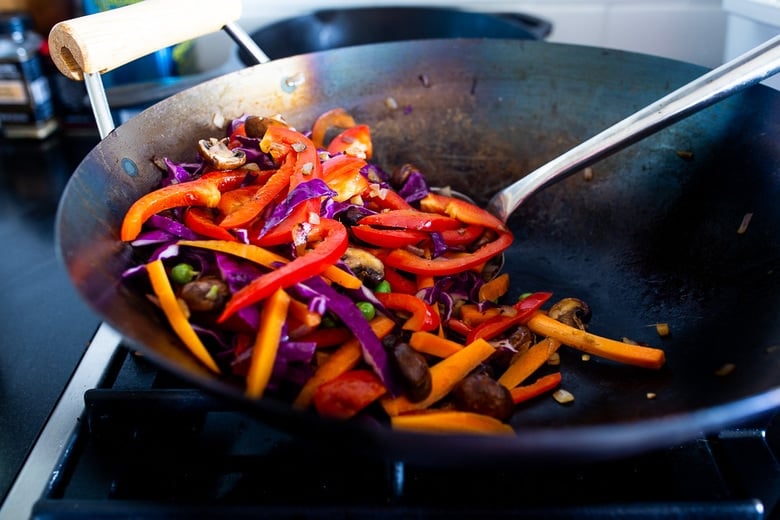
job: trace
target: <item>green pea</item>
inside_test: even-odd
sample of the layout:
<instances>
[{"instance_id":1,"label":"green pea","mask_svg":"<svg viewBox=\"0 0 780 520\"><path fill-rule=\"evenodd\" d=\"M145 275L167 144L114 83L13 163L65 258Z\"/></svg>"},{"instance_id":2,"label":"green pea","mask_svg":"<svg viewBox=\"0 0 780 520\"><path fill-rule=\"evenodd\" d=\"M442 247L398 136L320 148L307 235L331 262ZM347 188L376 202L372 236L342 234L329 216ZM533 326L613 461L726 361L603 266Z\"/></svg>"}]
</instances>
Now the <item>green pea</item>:
<instances>
[{"instance_id":1,"label":"green pea","mask_svg":"<svg viewBox=\"0 0 780 520\"><path fill-rule=\"evenodd\" d=\"M534 293L528 292L521 294L518 299L518 301L521 301L529 297L529 296Z\"/></svg>"},{"instance_id":2,"label":"green pea","mask_svg":"<svg viewBox=\"0 0 780 520\"><path fill-rule=\"evenodd\" d=\"M376 313L374 305L369 302L363 301L356 304L365 318L366 320L370 320L374 318Z\"/></svg>"},{"instance_id":3,"label":"green pea","mask_svg":"<svg viewBox=\"0 0 780 520\"><path fill-rule=\"evenodd\" d=\"M374 292L377 293L390 293L391 291L391 287L390 283L386 280L383 280L375 287Z\"/></svg>"},{"instance_id":4,"label":"green pea","mask_svg":"<svg viewBox=\"0 0 780 520\"><path fill-rule=\"evenodd\" d=\"M326 314L322 316L321 322L321 326L322 326L326 328L332 328L337 326L337 322L335 318L330 315Z\"/></svg>"},{"instance_id":5,"label":"green pea","mask_svg":"<svg viewBox=\"0 0 780 520\"><path fill-rule=\"evenodd\" d=\"M198 274L191 265L184 263L180 263L171 268L170 275L173 282L183 285L191 281Z\"/></svg>"}]
</instances>

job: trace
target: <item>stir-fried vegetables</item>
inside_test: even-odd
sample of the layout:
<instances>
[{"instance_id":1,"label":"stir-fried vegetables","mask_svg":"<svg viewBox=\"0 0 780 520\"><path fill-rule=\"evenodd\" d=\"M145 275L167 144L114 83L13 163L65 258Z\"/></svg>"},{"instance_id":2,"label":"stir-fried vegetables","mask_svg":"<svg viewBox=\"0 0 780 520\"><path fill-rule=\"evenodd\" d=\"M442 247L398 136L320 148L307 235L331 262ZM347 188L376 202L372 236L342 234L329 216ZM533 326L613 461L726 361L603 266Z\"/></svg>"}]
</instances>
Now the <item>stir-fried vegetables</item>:
<instances>
[{"instance_id":1,"label":"stir-fried vegetables","mask_svg":"<svg viewBox=\"0 0 780 520\"><path fill-rule=\"evenodd\" d=\"M512 233L501 220L469 202L431 191L422 173L408 163L392 176L371 162L373 145L369 126L357 124L343 109L333 109L316 120L310 131L296 131L279 118L246 116L233 121L223 136L205 136L192 147L200 153L196 162L178 164L167 157L155 162L165 166L161 187L136 200L125 216L119 237L133 245L138 263L124 274L128 284L145 291L192 354L213 371L243 381L248 398L270 397L289 401L291 406L341 420L367 413L378 414L390 427L434 431L506 434L515 405L553 391L566 376L546 362L562 346L640 367L659 368L664 362L663 351L602 338L587 332L578 315L584 304L572 297L545 310L552 294L539 290L513 303L504 300L511 294L509 277L487 267L513 243Z\"/></svg>"}]
</instances>

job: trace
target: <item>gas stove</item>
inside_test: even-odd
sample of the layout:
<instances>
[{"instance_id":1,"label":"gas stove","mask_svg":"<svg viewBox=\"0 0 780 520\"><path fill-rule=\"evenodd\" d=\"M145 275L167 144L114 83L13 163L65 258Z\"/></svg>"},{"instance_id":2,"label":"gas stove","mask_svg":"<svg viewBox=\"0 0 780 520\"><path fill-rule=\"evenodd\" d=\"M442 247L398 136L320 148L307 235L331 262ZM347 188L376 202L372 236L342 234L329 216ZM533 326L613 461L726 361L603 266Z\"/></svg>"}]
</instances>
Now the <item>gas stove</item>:
<instances>
[{"instance_id":1,"label":"gas stove","mask_svg":"<svg viewBox=\"0 0 780 520\"><path fill-rule=\"evenodd\" d=\"M442 468L350 453L345 446L323 447L276 428L222 400L208 395L158 368L122 344L119 336L104 324L98 331L0 511L1 519L258 518L528 518L537 519L626 518L779 519L780 473L775 453L780 445L780 417L772 415L705 437L641 455L583 465L528 466L500 464Z\"/></svg>"}]
</instances>

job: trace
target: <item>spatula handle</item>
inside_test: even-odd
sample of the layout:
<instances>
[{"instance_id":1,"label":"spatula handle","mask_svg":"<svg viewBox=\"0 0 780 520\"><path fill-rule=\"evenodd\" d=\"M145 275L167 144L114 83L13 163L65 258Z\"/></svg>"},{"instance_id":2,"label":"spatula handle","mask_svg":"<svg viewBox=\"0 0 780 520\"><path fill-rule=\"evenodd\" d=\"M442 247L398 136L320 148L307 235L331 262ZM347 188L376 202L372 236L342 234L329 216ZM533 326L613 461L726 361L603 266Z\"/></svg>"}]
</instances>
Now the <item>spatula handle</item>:
<instances>
[{"instance_id":1,"label":"spatula handle","mask_svg":"<svg viewBox=\"0 0 780 520\"><path fill-rule=\"evenodd\" d=\"M85 73L104 73L161 49L207 34L218 31L224 26L239 19L241 15L242 0L146 0L128 6L60 22L53 27L49 35L49 46L52 58L58 69L70 79L82 80Z\"/></svg>"}]
</instances>

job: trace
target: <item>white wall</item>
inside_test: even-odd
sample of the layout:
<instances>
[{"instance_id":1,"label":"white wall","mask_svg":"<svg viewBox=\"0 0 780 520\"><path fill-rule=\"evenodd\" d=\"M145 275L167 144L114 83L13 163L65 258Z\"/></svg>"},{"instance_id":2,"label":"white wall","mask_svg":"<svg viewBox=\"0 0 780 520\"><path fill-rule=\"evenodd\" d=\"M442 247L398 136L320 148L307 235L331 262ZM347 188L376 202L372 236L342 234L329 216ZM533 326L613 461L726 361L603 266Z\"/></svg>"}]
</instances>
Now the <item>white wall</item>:
<instances>
[{"instance_id":1,"label":"white wall","mask_svg":"<svg viewBox=\"0 0 780 520\"><path fill-rule=\"evenodd\" d=\"M413 5L446 6L488 12L522 12L545 18L553 23L554 29L549 41L601 46L659 55L712 67L722 63L727 16L721 6L721 0L449 0L404 0L374 2L363 0L244 0L244 14L240 23L245 28L251 30L278 20L303 14L318 8L394 5ZM223 39L208 36L205 43L199 45L198 51L204 68L210 68L230 56Z\"/></svg>"}]
</instances>

